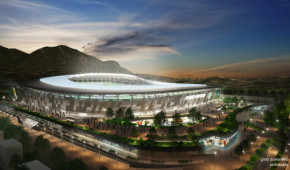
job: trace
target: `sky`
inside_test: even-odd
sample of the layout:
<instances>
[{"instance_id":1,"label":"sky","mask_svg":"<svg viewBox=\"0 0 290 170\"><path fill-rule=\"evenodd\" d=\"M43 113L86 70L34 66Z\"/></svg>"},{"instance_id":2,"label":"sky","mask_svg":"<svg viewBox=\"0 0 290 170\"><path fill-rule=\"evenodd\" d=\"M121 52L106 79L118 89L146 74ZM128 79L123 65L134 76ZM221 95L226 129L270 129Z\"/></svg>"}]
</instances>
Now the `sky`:
<instances>
[{"instance_id":1,"label":"sky","mask_svg":"<svg viewBox=\"0 0 290 170\"><path fill-rule=\"evenodd\" d=\"M200 72L222 68L226 66L235 66L241 62L243 66L252 61L267 62L282 58L282 62L273 62L276 67L281 67L280 63L285 67L285 61L290 62L290 5L290 0L164 0L52 0L48 1L40 0L0 0L0 45L10 48L16 48L25 52L30 53L45 46L65 45L74 48L103 60L114 60L119 62L122 66L135 73L143 73L178 77L200 75ZM255 69L264 64L255 64ZM238 72L240 70L233 70L232 75ZM215 75L213 70L208 76ZM259 71L265 73L262 66Z\"/></svg>"}]
</instances>

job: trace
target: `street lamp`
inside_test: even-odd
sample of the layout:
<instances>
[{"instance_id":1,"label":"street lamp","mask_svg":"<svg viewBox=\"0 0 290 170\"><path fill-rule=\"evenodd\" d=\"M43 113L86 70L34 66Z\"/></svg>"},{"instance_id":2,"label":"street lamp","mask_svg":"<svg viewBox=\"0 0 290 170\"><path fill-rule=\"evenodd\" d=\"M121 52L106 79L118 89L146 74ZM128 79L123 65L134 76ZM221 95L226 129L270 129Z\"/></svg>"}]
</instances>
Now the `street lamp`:
<instances>
[{"instance_id":1,"label":"street lamp","mask_svg":"<svg viewBox=\"0 0 290 170\"><path fill-rule=\"evenodd\" d=\"M72 149L73 147L73 137L74 139L73 135L71 138L72 144Z\"/></svg>"},{"instance_id":2,"label":"street lamp","mask_svg":"<svg viewBox=\"0 0 290 170\"><path fill-rule=\"evenodd\" d=\"M215 170L216 170L216 157L217 153L218 152L214 151L215 159Z\"/></svg>"},{"instance_id":3,"label":"street lamp","mask_svg":"<svg viewBox=\"0 0 290 170\"><path fill-rule=\"evenodd\" d=\"M242 152L243 154L242 159L244 163L244 157L245 151L244 150Z\"/></svg>"},{"instance_id":4,"label":"street lamp","mask_svg":"<svg viewBox=\"0 0 290 170\"><path fill-rule=\"evenodd\" d=\"M83 141L84 145L84 155L85 153L85 147L86 141Z\"/></svg>"},{"instance_id":5,"label":"street lamp","mask_svg":"<svg viewBox=\"0 0 290 170\"><path fill-rule=\"evenodd\" d=\"M118 166L118 152L116 152L116 166Z\"/></svg>"},{"instance_id":6,"label":"street lamp","mask_svg":"<svg viewBox=\"0 0 290 170\"><path fill-rule=\"evenodd\" d=\"M99 151L99 161L100 159L100 145L98 145Z\"/></svg>"}]
</instances>

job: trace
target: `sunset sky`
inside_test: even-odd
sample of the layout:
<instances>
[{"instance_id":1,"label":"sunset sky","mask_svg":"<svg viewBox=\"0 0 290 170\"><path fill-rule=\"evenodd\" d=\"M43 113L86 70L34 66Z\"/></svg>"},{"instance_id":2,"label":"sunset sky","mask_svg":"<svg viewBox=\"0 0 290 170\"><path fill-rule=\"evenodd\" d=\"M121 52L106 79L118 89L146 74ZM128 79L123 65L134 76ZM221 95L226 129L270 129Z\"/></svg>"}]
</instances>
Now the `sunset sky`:
<instances>
[{"instance_id":1,"label":"sunset sky","mask_svg":"<svg viewBox=\"0 0 290 170\"><path fill-rule=\"evenodd\" d=\"M72 47L103 60L116 60L124 67L135 73L146 73L163 75L180 76L188 74L199 74L206 69L210 75L218 69L228 67L241 67L250 63L257 69L261 66L260 70L286 67L290 63L290 0L284 0L164 0L105 0L101 1L85 0L52 0L48 1L12 0L0 0L0 45L10 48L16 48L28 53L45 46L54 46L62 44ZM275 65L271 67L260 63L269 62ZM239 72L238 69L231 72Z\"/></svg>"}]
</instances>

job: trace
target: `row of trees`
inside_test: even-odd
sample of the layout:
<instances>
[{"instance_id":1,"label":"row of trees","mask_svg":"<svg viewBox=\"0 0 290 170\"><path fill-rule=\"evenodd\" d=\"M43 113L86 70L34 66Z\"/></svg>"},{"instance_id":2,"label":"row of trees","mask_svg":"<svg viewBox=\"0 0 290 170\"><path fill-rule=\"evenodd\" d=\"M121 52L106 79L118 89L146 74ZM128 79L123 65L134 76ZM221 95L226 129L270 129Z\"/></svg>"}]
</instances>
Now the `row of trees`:
<instances>
[{"instance_id":1,"label":"row of trees","mask_svg":"<svg viewBox=\"0 0 290 170\"><path fill-rule=\"evenodd\" d=\"M284 96L290 93L289 89L274 89L256 88L223 88L222 91L223 94L227 94L231 95L235 94L242 95L248 95L253 96L251 95L258 96Z\"/></svg>"},{"instance_id":2,"label":"row of trees","mask_svg":"<svg viewBox=\"0 0 290 170\"><path fill-rule=\"evenodd\" d=\"M166 116L166 112L162 111L161 111L155 115L153 121L154 125L159 126L163 126L167 121ZM193 122L195 122L201 120L202 115L201 114L196 108L193 108L189 110L189 113L187 117ZM172 117L172 125L175 126L176 126L182 123L181 114L179 113L175 113Z\"/></svg>"},{"instance_id":3,"label":"row of trees","mask_svg":"<svg viewBox=\"0 0 290 170\"><path fill-rule=\"evenodd\" d=\"M249 150L251 147L251 142L255 142L256 140L256 136L254 134L250 134L247 138L242 141L235 149L235 151L234 149L235 154L239 156L244 154L244 150Z\"/></svg>"},{"instance_id":4,"label":"row of trees","mask_svg":"<svg viewBox=\"0 0 290 170\"><path fill-rule=\"evenodd\" d=\"M13 155L10 160L9 165L10 168L19 170L22 169L24 170L28 168L24 166L19 166L20 164L34 160L39 160L50 167L51 169L72 170L84 170L88 167L83 163L81 159L77 159L66 161L66 156L64 152L61 148L56 147L52 149L49 140L45 139L42 135L39 136L33 141L29 134L24 130L22 126L17 126L11 123L9 117L0 117L0 130L4 132L5 139L14 138L23 144L23 156L21 160L20 155Z\"/></svg>"},{"instance_id":5,"label":"row of trees","mask_svg":"<svg viewBox=\"0 0 290 170\"><path fill-rule=\"evenodd\" d=\"M27 152L25 152L22 159L19 155L13 155L9 163L10 168L19 169L25 169L25 167L21 166L19 168L19 164L37 159L49 166L51 168L57 170L86 170L87 166L81 159L77 159L66 161L66 155L62 148L54 147L51 151L51 146L50 142L41 135L35 139L34 144L34 150Z\"/></svg>"},{"instance_id":6,"label":"row of trees","mask_svg":"<svg viewBox=\"0 0 290 170\"><path fill-rule=\"evenodd\" d=\"M225 97L223 100L224 103L233 103L246 102L246 99L243 97L239 98L239 99L236 97L231 97L233 98L229 97Z\"/></svg>"},{"instance_id":7,"label":"row of trees","mask_svg":"<svg viewBox=\"0 0 290 170\"><path fill-rule=\"evenodd\" d=\"M120 108L117 110L116 110L115 114L112 108L108 108L106 114L107 117L111 118L115 116L115 118L120 119L125 119L130 120L134 119L134 115L131 107L127 108L126 110L121 108Z\"/></svg>"},{"instance_id":8,"label":"row of trees","mask_svg":"<svg viewBox=\"0 0 290 170\"><path fill-rule=\"evenodd\" d=\"M274 108L272 112L268 111L265 112L264 117L264 121L269 124L275 126L283 131L285 127L286 129L288 125L289 127L289 123L290 105L290 95L289 95L283 99L283 100L276 104L275 104Z\"/></svg>"}]
</instances>

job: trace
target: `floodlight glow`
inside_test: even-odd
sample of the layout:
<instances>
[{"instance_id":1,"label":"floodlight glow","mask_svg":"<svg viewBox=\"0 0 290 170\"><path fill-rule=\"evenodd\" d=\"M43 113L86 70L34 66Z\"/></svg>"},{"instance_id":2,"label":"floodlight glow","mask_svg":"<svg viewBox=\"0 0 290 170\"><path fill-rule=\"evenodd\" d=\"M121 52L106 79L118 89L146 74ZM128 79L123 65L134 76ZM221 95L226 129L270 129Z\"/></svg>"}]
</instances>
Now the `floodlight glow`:
<instances>
[{"instance_id":1,"label":"floodlight glow","mask_svg":"<svg viewBox=\"0 0 290 170\"><path fill-rule=\"evenodd\" d=\"M140 77L133 75L126 74L108 73L88 73L86 74L56 76L39 79L41 80L39 81L45 84L54 86L62 88L68 88L76 91L79 90L88 90L102 92L120 92L124 91L129 92L141 92L162 91L176 91L180 89L184 89L188 90L192 89L205 88L209 86L202 84L191 84L169 83L163 82L144 79ZM204 97L205 94L198 94L190 97L194 98L199 98ZM96 82L87 81L89 78L88 77L92 78ZM85 80L87 83L81 83ZM80 79L82 82L78 82Z\"/></svg>"}]
</instances>

